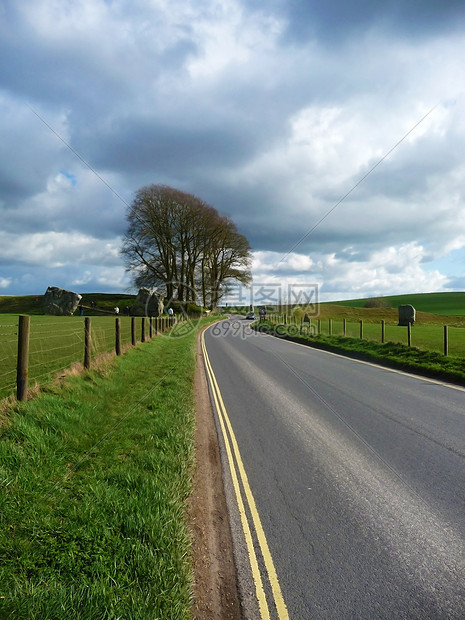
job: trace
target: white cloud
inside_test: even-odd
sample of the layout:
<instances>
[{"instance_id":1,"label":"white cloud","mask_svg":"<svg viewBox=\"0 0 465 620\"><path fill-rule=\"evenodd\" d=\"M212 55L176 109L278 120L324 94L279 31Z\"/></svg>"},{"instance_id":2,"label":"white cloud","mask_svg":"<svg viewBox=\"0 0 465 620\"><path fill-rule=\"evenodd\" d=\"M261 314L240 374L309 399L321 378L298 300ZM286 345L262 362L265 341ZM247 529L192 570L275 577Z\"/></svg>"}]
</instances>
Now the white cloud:
<instances>
[{"instance_id":1,"label":"white cloud","mask_svg":"<svg viewBox=\"0 0 465 620\"><path fill-rule=\"evenodd\" d=\"M423 292L447 290L449 278L436 269L426 269L423 262L426 252L424 247L413 242L396 247L387 247L357 259L359 252L349 247L339 253L317 254L312 261L309 257L291 254L284 262L280 262L283 257L279 253L266 252L254 253L254 284L274 286L284 290L291 286L316 284L319 288L322 300L335 300L345 298L360 298L387 295L395 293Z\"/></svg>"},{"instance_id":2,"label":"white cloud","mask_svg":"<svg viewBox=\"0 0 465 620\"><path fill-rule=\"evenodd\" d=\"M40 272L47 281L55 269L81 287L122 286L125 278L118 245L125 228L125 204L146 183L168 183L199 196L234 219L254 247L254 272L256 279L312 278L335 297L447 288L449 255L465 247L465 120L464 67L465 42L459 17L452 23L445 8L435 13L435 20L416 16L405 6L398 20L387 5L353 2L350 7L335 0L315 8L303 4L300 23L293 3L270 3L254 9L239 0L106 2L99 0L4 2L0 24L0 133L0 207L4 224L0 236L3 288L25 292ZM27 102L123 197L123 203L27 108ZM436 109L333 211L329 210L438 102ZM334 25L339 9L348 17L342 33ZM299 246L294 245L322 219L321 223ZM280 259L294 247L286 262Z\"/></svg>"},{"instance_id":3,"label":"white cloud","mask_svg":"<svg viewBox=\"0 0 465 620\"><path fill-rule=\"evenodd\" d=\"M104 267L100 268L94 267L83 272L79 276L72 280L72 286L80 289L90 287L88 286L97 287L92 289L100 291L113 290L124 292L132 287L127 274L122 266L116 266L114 267Z\"/></svg>"},{"instance_id":4,"label":"white cloud","mask_svg":"<svg viewBox=\"0 0 465 620\"><path fill-rule=\"evenodd\" d=\"M425 252L423 247L414 243L410 243L397 247L388 247L375 252L364 261L346 261L333 256L324 266L323 272L324 276L323 289L336 292L345 290L347 297L359 298L386 295L394 293L425 292L447 290L448 277L436 270L427 270L423 267L422 262Z\"/></svg>"},{"instance_id":5,"label":"white cloud","mask_svg":"<svg viewBox=\"0 0 465 620\"><path fill-rule=\"evenodd\" d=\"M59 267L70 264L75 266L88 264L105 265L119 265L119 255L120 239L104 242L96 238L82 234L55 232L51 232L11 235L0 231L0 261L5 262L20 258L21 262L26 265L39 265L43 267Z\"/></svg>"},{"instance_id":6,"label":"white cloud","mask_svg":"<svg viewBox=\"0 0 465 620\"><path fill-rule=\"evenodd\" d=\"M278 253L272 252L263 252L259 251L253 253L252 269L254 272L267 273L274 273L279 274L280 271L302 273L311 270L314 266L314 261L308 256L296 253L290 254L284 262L284 256Z\"/></svg>"}]
</instances>

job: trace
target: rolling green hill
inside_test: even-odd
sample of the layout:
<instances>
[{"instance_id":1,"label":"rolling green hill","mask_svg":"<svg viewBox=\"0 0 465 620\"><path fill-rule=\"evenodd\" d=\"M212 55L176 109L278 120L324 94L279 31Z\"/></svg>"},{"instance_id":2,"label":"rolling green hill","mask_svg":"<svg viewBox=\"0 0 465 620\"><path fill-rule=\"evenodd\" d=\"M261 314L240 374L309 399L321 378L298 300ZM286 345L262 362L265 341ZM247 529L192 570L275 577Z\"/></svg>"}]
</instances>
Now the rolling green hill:
<instances>
[{"instance_id":1,"label":"rolling green hill","mask_svg":"<svg viewBox=\"0 0 465 620\"><path fill-rule=\"evenodd\" d=\"M397 309L398 306L404 304L411 304L417 311L442 315L453 316L461 316L465 315L465 292L441 292L439 293L410 294L387 296L374 299L370 298L341 301L324 303L323 305L335 304L339 306L343 306L355 308L366 308L367 304L379 302L379 307L392 308Z\"/></svg>"}]
</instances>

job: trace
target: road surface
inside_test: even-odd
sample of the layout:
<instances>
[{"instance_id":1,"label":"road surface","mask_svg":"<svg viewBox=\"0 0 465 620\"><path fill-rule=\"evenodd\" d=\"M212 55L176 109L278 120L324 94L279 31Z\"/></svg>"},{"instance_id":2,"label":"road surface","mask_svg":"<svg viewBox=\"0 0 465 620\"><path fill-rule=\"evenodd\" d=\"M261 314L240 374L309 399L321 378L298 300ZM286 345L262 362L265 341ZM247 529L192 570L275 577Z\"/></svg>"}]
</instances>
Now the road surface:
<instances>
[{"instance_id":1,"label":"road surface","mask_svg":"<svg viewBox=\"0 0 465 620\"><path fill-rule=\"evenodd\" d=\"M336 619L411 618L426 619L465 618L465 390L390 370L253 332L244 319L232 319L213 326L204 333L204 351L223 454L226 486L240 586L246 618Z\"/></svg>"}]
</instances>

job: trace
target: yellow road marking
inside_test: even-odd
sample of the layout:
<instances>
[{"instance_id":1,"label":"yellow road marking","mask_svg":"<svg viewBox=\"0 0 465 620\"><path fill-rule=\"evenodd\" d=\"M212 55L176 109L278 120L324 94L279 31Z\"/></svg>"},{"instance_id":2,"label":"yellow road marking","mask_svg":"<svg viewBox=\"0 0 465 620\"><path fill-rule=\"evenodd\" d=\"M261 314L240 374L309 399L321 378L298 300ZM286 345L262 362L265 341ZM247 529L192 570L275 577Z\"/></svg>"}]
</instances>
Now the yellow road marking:
<instances>
[{"instance_id":1,"label":"yellow road marking","mask_svg":"<svg viewBox=\"0 0 465 620\"><path fill-rule=\"evenodd\" d=\"M222 398L221 393L208 356L203 331L202 336L202 347L207 371L225 445L228 461L245 538L261 616L265 620L270 618L268 606L249 524L239 483L240 478L247 502L265 566L279 620L289 620L288 614L272 558L253 495L248 480L233 429ZM236 468L236 461L239 477Z\"/></svg>"}]
</instances>

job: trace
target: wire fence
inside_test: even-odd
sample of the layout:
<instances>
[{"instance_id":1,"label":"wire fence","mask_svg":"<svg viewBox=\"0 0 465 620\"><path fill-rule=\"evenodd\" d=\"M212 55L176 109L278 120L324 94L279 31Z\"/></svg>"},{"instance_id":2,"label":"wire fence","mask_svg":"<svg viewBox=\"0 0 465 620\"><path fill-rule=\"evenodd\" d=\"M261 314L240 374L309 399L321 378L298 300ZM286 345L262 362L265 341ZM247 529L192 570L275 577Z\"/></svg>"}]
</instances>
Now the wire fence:
<instances>
[{"instance_id":1,"label":"wire fence","mask_svg":"<svg viewBox=\"0 0 465 620\"><path fill-rule=\"evenodd\" d=\"M60 372L76 363L86 364L100 355L114 351L119 354L125 346L139 343L170 329L180 321L180 317L125 317L98 316L93 318L43 316L21 317L5 314L0 321L0 399L17 394L22 376L29 385L46 383ZM21 321L24 317L28 321L27 352L21 350L25 345L21 340ZM20 368L23 356L27 357L27 369ZM88 339L86 337L86 320L89 327Z\"/></svg>"},{"instance_id":2,"label":"wire fence","mask_svg":"<svg viewBox=\"0 0 465 620\"><path fill-rule=\"evenodd\" d=\"M16 388L16 362L18 339L18 333L17 318L15 323L11 322L6 317L0 324L0 397L7 394Z\"/></svg>"},{"instance_id":3,"label":"wire fence","mask_svg":"<svg viewBox=\"0 0 465 620\"><path fill-rule=\"evenodd\" d=\"M46 383L60 372L78 362L84 364L100 355L114 351L118 354L124 346L137 344L173 327L180 319L165 317L152 318L142 317L121 317L99 316L85 319L80 317L32 316L30 320L30 328L28 336L28 363L26 374L29 385ZM383 321L376 323L348 320L311 318L308 322L298 321L293 317L269 313L266 318L276 324L293 325L297 333L329 335L364 339L381 343L392 342L461 358L465 358L465 328L433 324L416 324L412 327L401 326ZM20 348L18 316L4 314L0 320L0 399L18 393ZM86 319L91 325L87 343L85 324Z\"/></svg>"},{"instance_id":4,"label":"wire fence","mask_svg":"<svg viewBox=\"0 0 465 620\"><path fill-rule=\"evenodd\" d=\"M293 316L272 313L267 315L266 319L276 324L293 325L297 333L303 333L307 335L340 336L352 338L360 338L379 343L393 343L416 347L425 350L438 352L443 354L461 358L465 358L465 328L445 325L416 323L409 326L402 326L384 321L374 322L366 322L362 320L334 319L325 319L311 318L307 321L297 319Z\"/></svg>"}]
</instances>

